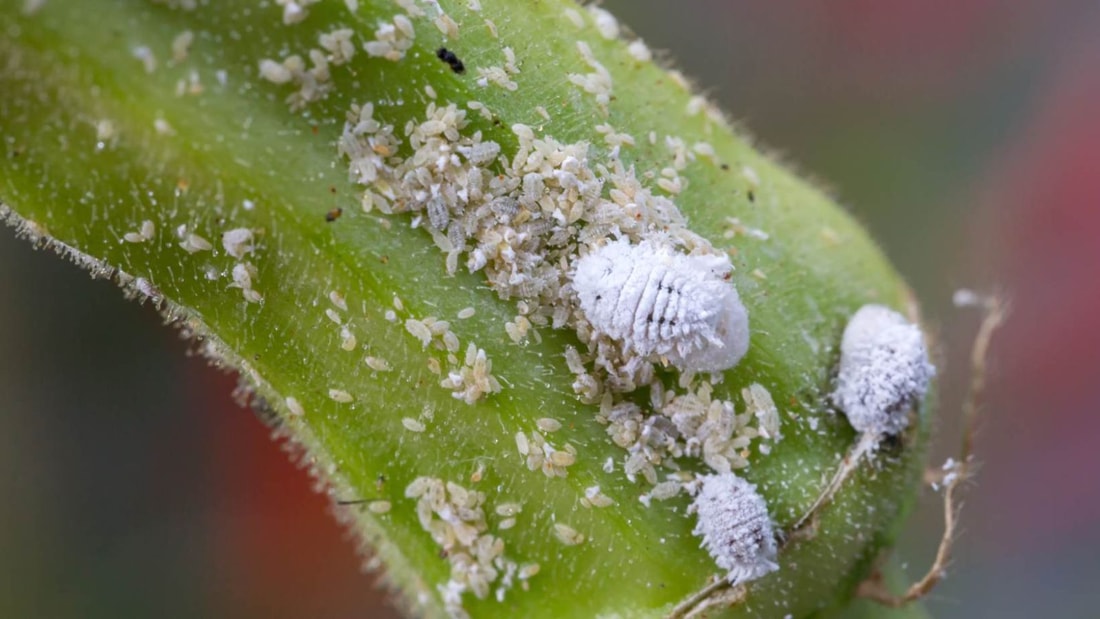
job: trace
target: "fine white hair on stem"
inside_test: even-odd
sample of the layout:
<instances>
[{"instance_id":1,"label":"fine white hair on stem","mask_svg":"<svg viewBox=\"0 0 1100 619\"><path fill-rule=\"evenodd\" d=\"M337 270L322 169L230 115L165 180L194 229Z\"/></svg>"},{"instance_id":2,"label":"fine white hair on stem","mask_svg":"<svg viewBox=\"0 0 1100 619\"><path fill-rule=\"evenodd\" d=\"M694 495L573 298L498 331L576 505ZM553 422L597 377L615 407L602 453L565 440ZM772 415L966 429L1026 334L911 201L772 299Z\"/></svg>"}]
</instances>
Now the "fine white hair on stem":
<instances>
[{"instance_id":1,"label":"fine white hair on stem","mask_svg":"<svg viewBox=\"0 0 1100 619\"><path fill-rule=\"evenodd\" d=\"M705 475L698 479L701 483L690 509L699 518L692 534L702 537L701 546L705 548L719 567L727 571L726 579L732 586L756 579L778 569L776 561L777 547L772 524L765 501L752 484L732 473Z\"/></svg>"},{"instance_id":2,"label":"fine white hair on stem","mask_svg":"<svg viewBox=\"0 0 1100 619\"><path fill-rule=\"evenodd\" d=\"M870 304L862 307L849 320L842 337L840 366L832 399L861 437L845 456L832 478L806 513L795 523L794 530L798 529L832 499L846 480L857 470L861 461L876 451L884 436L900 434L909 424L910 411L923 399L935 369L929 361L923 335L918 326L910 322L897 312L881 305Z\"/></svg>"},{"instance_id":3,"label":"fine white hair on stem","mask_svg":"<svg viewBox=\"0 0 1100 619\"><path fill-rule=\"evenodd\" d=\"M645 356L657 353L679 369L687 371L723 371L736 365L747 351L749 340L748 315L733 285L727 280L732 267L726 255L687 255L658 240L644 240L637 244L618 239L597 248L577 261L573 282L583 312L596 331L623 343L626 350Z\"/></svg>"}]
</instances>

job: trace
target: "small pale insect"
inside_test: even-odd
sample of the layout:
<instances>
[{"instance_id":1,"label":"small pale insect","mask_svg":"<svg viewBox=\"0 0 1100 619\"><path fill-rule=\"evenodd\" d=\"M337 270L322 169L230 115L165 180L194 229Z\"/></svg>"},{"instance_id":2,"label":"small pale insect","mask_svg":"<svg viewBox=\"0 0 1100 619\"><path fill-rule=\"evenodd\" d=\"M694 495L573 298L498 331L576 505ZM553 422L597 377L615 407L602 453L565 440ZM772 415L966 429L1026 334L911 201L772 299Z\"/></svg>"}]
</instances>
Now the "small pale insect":
<instances>
[{"instance_id":1,"label":"small pale insect","mask_svg":"<svg viewBox=\"0 0 1100 619\"><path fill-rule=\"evenodd\" d=\"M556 522L553 526L553 531L556 538L562 543L568 546L573 546L581 544L586 540L586 536L568 525Z\"/></svg>"},{"instance_id":2,"label":"small pale insect","mask_svg":"<svg viewBox=\"0 0 1100 619\"><path fill-rule=\"evenodd\" d=\"M777 547L772 524L765 501L756 491L756 487L732 473L701 476L701 483L690 509L699 518L692 534L702 537L701 546L707 550L720 568L727 570L727 580L734 585L754 580L778 569L776 561Z\"/></svg>"},{"instance_id":3,"label":"small pale insect","mask_svg":"<svg viewBox=\"0 0 1100 619\"><path fill-rule=\"evenodd\" d=\"M748 316L735 288L727 279L732 267L726 255L684 255L663 242L645 240L635 245L619 239L598 248L577 261L573 282L583 312L596 331L622 342L626 348L644 356L654 354L662 356L679 369L690 371L721 371L735 366L745 354L749 344Z\"/></svg>"}]
</instances>

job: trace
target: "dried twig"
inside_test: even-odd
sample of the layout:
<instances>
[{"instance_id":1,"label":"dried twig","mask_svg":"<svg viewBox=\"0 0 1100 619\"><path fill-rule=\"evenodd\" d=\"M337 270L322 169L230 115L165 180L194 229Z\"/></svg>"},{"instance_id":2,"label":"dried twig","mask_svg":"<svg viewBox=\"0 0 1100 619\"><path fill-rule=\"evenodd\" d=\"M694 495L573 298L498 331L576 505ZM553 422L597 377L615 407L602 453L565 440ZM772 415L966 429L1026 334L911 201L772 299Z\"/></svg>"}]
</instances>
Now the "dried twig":
<instances>
[{"instance_id":1,"label":"dried twig","mask_svg":"<svg viewBox=\"0 0 1100 619\"><path fill-rule=\"evenodd\" d=\"M799 534L811 519L815 520L822 509L831 502L843 485L855 472L865 457L872 453L882 438L873 432L861 435L858 442L843 458L832 478L809 509L799 518L791 528L792 535Z\"/></svg>"},{"instance_id":2,"label":"dried twig","mask_svg":"<svg viewBox=\"0 0 1100 619\"><path fill-rule=\"evenodd\" d=\"M718 577L716 581L694 593L682 601L667 615L665 619L693 619L701 617L709 609L719 605L728 606L744 598L747 590L744 584L733 588L724 578Z\"/></svg>"}]
</instances>

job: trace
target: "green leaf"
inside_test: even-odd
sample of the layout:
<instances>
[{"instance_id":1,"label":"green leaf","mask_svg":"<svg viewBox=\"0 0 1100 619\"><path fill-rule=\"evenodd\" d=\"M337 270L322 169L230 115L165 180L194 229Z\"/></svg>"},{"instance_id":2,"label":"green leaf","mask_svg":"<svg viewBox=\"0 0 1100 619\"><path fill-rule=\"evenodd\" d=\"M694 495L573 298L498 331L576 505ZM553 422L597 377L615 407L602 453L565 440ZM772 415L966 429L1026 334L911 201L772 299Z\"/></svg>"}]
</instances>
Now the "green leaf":
<instances>
[{"instance_id":1,"label":"green leaf","mask_svg":"<svg viewBox=\"0 0 1100 619\"><path fill-rule=\"evenodd\" d=\"M743 475L759 486L779 527L789 527L812 502L854 433L826 404L843 324L857 307L873 301L915 313L908 290L858 225L822 193L755 149L679 79L618 39L602 37L592 14L567 2L440 1L459 37L428 3L416 4L429 14L410 19L416 33L399 62L367 55L362 45L404 8L386 1L306 3L306 19L286 25L280 3L247 1L0 0L0 127L5 141L0 186L3 216L17 231L155 303L216 362L239 371L337 500L366 501L343 508L349 524L372 547L409 607L430 616L445 614L440 588L452 577L451 562L421 523L405 488L418 477L432 477L484 493L487 532L502 540L504 562L488 596L461 595L462 606L473 616L661 616L718 572L693 535L687 496L643 504L650 483L623 475L625 452L610 441L593 405L578 399L564 351L584 347L573 330L540 326L518 345L505 330L521 308L490 289L482 272L447 272L444 255L412 215L363 211L363 186L351 181L337 146L351 106L366 104L406 142L405 123L422 123L429 103L458 105L471 120L462 133L497 141L509 161L519 146L515 123L567 144L586 142L592 168L621 160L654 195L671 195L693 230L733 256L735 284L749 311L753 340L747 357L715 386L713 396L744 408L741 390L756 382L767 389L781 411L783 439L766 454L753 445ZM817 536L785 547L779 571L756 582L729 616L804 615L843 604L880 550L890 544L916 495L929 414L903 445L861 472L822 515ZM311 99L310 84L278 84L261 76L261 61L308 55L323 34L352 28L356 52L347 64L329 63L325 95L296 108L287 96ZM560 449L575 446L576 459L563 478L529 470L515 443L518 431L531 435L541 417L558 420L563 429L543 434ZM471 344L484 351L502 388L467 405L440 383ZM462 345L455 355L421 344L404 325L430 316L447 321ZM584 41L614 87L606 104L576 82L601 72L577 50ZM604 508L583 507L584 489L597 485L615 504ZM584 543L564 545L554 532L563 523L584 536ZM675 196L657 186L667 167L684 187ZM523 506L510 529L495 509L511 502ZM436 56L441 46L454 52L466 68L461 74ZM251 230L252 241L223 247L225 232ZM538 564L537 574L505 583L505 571ZM634 141L614 149L604 124ZM677 460L685 471L707 471L697 457ZM658 373L668 388L676 388L676 372ZM519 72L504 70L512 49ZM483 85L478 70L495 67Z\"/></svg>"}]
</instances>

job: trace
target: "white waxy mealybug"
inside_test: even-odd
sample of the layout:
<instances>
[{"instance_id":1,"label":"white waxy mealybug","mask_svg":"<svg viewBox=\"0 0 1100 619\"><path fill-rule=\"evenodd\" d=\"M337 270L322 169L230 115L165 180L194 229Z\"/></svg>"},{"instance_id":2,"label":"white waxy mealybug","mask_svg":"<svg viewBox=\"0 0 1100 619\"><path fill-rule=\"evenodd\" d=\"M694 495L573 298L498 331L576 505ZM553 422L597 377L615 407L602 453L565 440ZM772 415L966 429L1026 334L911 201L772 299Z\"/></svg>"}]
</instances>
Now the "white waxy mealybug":
<instances>
[{"instance_id":1,"label":"white waxy mealybug","mask_svg":"<svg viewBox=\"0 0 1100 619\"><path fill-rule=\"evenodd\" d=\"M749 342L748 316L735 288L726 278L733 267L725 255L685 255L662 243L646 240L634 245L619 239L598 248L577 261L573 281L583 313L595 330L623 343L627 349L644 356L654 354L662 356L679 369L689 371L721 371L734 366L746 353Z\"/></svg>"},{"instance_id":2,"label":"white waxy mealybug","mask_svg":"<svg viewBox=\"0 0 1100 619\"><path fill-rule=\"evenodd\" d=\"M909 424L911 411L923 398L936 369L929 361L923 335L918 326L908 321L900 314L884 306L870 304L862 307L851 317L842 336L841 355L836 388L832 395L833 401L861 436L845 456L832 478L806 513L796 523L794 529L799 528L833 498L847 479L856 471L863 459L873 454L885 436L900 434Z\"/></svg>"},{"instance_id":3,"label":"white waxy mealybug","mask_svg":"<svg viewBox=\"0 0 1100 619\"><path fill-rule=\"evenodd\" d=\"M777 547L772 524L765 501L751 484L731 472L699 477L701 483L690 509L699 518L692 534L702 537L701 546L706 549L720 568L727 570L727 580L734 585L754 580L778 569L776 561Z\"/></svg>"},{"instance_id":4,"label":"white waxy mealybug","mask_svg":"<svg viewBox=\"0 0 1100 619\"><path fill-rule=\"evenodd\" d=\"M929 361L923 335L918 327L887 307L872 304L863 306L850 319L842 337L840 366L833 400L858 432L880 435L896 435L906 428L909 422L909 412L923 397L935 370Z\"/></svg>"}]
</instances>

